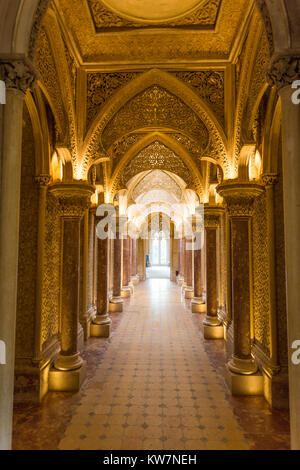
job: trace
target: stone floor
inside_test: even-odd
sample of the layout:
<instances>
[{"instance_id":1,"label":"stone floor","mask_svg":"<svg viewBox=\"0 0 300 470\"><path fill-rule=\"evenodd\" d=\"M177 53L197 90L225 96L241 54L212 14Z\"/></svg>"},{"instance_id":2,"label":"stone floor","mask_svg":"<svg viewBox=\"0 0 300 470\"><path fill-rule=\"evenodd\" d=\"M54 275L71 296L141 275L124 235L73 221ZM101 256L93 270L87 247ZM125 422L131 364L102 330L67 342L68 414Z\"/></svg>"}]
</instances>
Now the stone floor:
<instances>
[{"instance_id":1,"label":"stone floor","mask_svg":"<svg viewBox=\"0 0 300 470\"><path fill-rule=\"evenodd\" d=\"M204 341L202 331L202 315L192 315L188 307L180 297L180 289L166 279L149 279L136 287L134 297L126 302L124 314L113 314L113 334L109 340L89 339L84 354L89 364L88 377L81 391L76 394L49 393L41 406L31 405L15 406L14 449L101 449L105 450L134 449L200 450L229 449L289 449L289 426L287 413L271 411L263 398L235 398L228 395L223 379L225 352L224 341Z\"/></svg>"}]
</instances>

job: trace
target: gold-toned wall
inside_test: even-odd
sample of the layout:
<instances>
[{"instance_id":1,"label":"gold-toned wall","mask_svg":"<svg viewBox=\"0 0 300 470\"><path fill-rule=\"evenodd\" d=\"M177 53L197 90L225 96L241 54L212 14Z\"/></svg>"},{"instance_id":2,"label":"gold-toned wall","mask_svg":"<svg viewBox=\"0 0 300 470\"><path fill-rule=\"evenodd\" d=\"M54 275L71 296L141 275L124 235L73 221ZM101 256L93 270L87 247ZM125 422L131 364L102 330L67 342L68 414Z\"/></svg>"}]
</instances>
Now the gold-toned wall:
<instances>
[{"instance_id":1,"label":"gold-toned wall","mask_svg":"<svg viewBox=\"0 0 300 470\"><path fill-rule=\"evenodd\" d=\"M257 345L261 347L264 352L269 356L270 346L269 308L270 310L269 297L269 272L268 249L268 235L267 224L266 201L265 192L260 197L256 199L254 204L253 227L253 305L254 327L254 340Z\"/></svg>"},{"instance_id":2,"label":"gold-toned wall","mask_svg":"<svg viewBox=\"0 0 300 470\"><path fill-rule=\"evenodd\" d=\"M26 106L24 104L23 119L22 160L21 179L20 216L19 245L18 280L17 309L16 346L16 359L33 357L34 350L36 285L37 242L38 206L38 188L34 181L35 171L35 153L33 133L30 117Z\"/></svg>"}]
</instances>

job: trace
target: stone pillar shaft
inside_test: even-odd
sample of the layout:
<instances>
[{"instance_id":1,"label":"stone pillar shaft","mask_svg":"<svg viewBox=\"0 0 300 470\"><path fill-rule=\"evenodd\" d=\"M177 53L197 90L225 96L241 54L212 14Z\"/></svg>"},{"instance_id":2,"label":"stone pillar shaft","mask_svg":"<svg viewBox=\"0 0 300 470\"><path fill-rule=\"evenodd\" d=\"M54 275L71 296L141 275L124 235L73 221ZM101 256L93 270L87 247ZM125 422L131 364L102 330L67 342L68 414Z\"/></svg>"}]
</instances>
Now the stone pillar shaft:
<instances>
[{"instance_id":1,"label":"stone pillar shaft","mask_svg":"<svg viewBox=\"0 0 300 470\"><path fill-rule=\"evenodd\" d=\"M299 189L300 173L300 161L299 157L300 139L300 107L293 98L293 94L297 92L292 86L293 82L300 79L300 55L274 56L269 72L269 83L277 87L281 99L282 115L283 186L284 204L285 250L287 298L288 340L291 359L293 351L293 344L300 339L300 317L299 313L300 295L299 283L300 271L300 193ZM291 449L300 450L300 367L290 359L289 364L289 387L291 430Z\"/></svg>"},{"instance_id":2,"label":"stone pillar shaft","mask_svg":"<svg viewBox=\"0 0 300 470\"><path fill-rule=\"evenodd\" d=\"M251 350L251 337L250 333L251 329L250 306L250 268L249 245L249 219L233 217L230 221L231 237L231 256L232 278L232 307L234 326L234 356L240 359L252 361Z\"/></svg>"},{"instance_id":3,"label":"stone pillar shaft","mask_svg":"<svg viewBox=\"0 0 300 470\"><path fill-rule=\"evenodd\" d=\"M101 222L102 217L96 217L96 228L95 232L96 242L96 250L97 255L96 262L96 305L97 313L91 325L91 336L96 337L109 337L111 321L108 314L109 308L109 277L110 267L109 238L99 238L97 231L97 224Z\"/></svg>"},{"instance_id":4,"label":"stone pillar shaft","mask_svg":"<svg viewBox=\"0 0 300 470\"><path fill-rule=\"evenodd\" d=\"M62 281L61 310L62 314L61 319L61 356L73 356L78 354L77 347L77 338L79 314L79 283L80 261L80 218L76 217L64 217L62 224L63 237L62 276ZM82 363L77 361L70 367L75 368ZM56 368L60 369L60 365L56 363ZM62 370L65 370L64 365Z\"/></svg>"},{"instance_id":5,"label":"stone pillar shaft","mask_svg":"<svg viewBox=\"0 0 300 470\"><path fill-rule=\"evenodd\" d=\"M0 238L0 310L1 314L0 331L0 340L4 342L6 351L6 364L0 366L0 450L9 450L11 446L14 377L15 347L15 339L18 265L19 239L19 218L20 196L22 137L22 123L24 99L27 88L31 87L35 80L34 70L30 64L20 59L13 58L9 61L0 62L0 79L6 83L6 105L1 105L3 112L3 131L1 155L1 187L0 220L1 231Z\"/></svg>"},{"instance_id":6,"label":"stone pillar shaft","mask_svg":"<svg viewBox=\"0 0 300 470\"><path fill-rule=\"evenodd\" d=\"M219 185L217 189L220 195L225 198L230 224L231 277L232 292L231 299L232 304L231 306L233 318L234 353L232 358L228 365L229 370L234 373L242 375L250 375L257 373L257 367L252 357L251 351L252 347L251 330L251 275L251 220L253 213L253 206L255 198L262 194L264 190L262 186L255 183L246 182L242 183L230 181Z\"/></svg>"},{"instance_id":7,"label":"stone pillar shaft","mask_svg":"<svg viewBox=\"0 0 300 470\"><path fill-rule=\"evenodd\" d=\"M193 237L191 236L187 236L189 237L185 237L184 242L184 283L183 289L185 298L190 300L193 296L194 289L193 288Z\"/></svg>"},{"instance_id":8,"label":"stone pillar shaft","mask_svg":"<svg viewBox=\"0 0 300 470\"><path fill-rule=\"evenodd\" d=\"M116 234L113 243L114 247L113 252L113 295L110 301L110 311L117 312L123 312L123 300L121 296L122 269L122 254L123 234L120 225L121 221L121 217L117 216L116 225Z\"/></svg>"},{"instance_id":9,"label":"stone pillar shaft","mask_svg":"<svg viewBox=\"0 0 300 470\"><path fill-rule=\"evenodd\" d=\"M123 244L123 284L122 282L123 287L128 287L130 282L130 241L129 237L125 238L124 237Z\"/></svg>"},{"instance_id":10,"label":"stone pillar shaft","mask_svg":"<svg viewBox=\"0 0 300 470\"><path fill-rule=\"evenodd\" d=\"M222 207L208 206L205 209L205 229L206 271L206 316L203 322L204 328L204 335L205 339L224 339L224 329L218 317L218 268L217 257L218 249L217 245L218 237L218 229L220 225L220 216L223 211Z\"/></svg>"},{"instance_id":11,"label":"stone pillar shaft","mask_svg":"<svg viewBox=\"0 0 300 470\"><path fill-rule=\"evenodd\" d=\"M216 254L217 244L216 246L217 238L217 228L211 227L205 227L206 239L206 274L207 290L206 288L207 296L207 317L216 320L217 318L217 261Z\"/></svg>"},{"instance_id":12,"label":"stone pillar shaft","mask_svg":"<svg viewBox=\"0 0 300 470\"><path fill-rule=\"evenodd\" d=\"M42 317L43 295L42 287L43 287L44 260L45 252L45 237L46 215L47 187L50 182L51 178L49 175L41 175L36 178L36 182L39 186L39 205L38 226L37 269L36 296L36 313L35 336L35 344L34 359L38 362L41 358L41 321Z\"/></svg>"}]
</instances>

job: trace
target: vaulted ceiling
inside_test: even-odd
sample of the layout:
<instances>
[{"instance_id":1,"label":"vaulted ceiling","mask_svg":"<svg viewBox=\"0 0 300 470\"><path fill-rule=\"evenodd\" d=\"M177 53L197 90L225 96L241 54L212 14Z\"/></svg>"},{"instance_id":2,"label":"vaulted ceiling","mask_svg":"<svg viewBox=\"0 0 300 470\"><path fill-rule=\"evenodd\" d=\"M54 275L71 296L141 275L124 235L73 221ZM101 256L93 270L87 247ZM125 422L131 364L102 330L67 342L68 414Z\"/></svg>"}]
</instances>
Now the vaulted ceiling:
<instances>
[{"instance_id":1,"label":"vaulted ceiling","mask_svg":"<svg viewBox=\"0 0 300 470\"><path fill-rule=\"evenodd\" d=\"M76 52L80 62L90 64L121 61L150 62L185 60L215 59L220 60L227 60L246 21L252 4L249 0L143 0L142 9L140 0L71 0L54 0L55 7L65 28L68 32L69 40Z\"/></svg>"}]
</instances>

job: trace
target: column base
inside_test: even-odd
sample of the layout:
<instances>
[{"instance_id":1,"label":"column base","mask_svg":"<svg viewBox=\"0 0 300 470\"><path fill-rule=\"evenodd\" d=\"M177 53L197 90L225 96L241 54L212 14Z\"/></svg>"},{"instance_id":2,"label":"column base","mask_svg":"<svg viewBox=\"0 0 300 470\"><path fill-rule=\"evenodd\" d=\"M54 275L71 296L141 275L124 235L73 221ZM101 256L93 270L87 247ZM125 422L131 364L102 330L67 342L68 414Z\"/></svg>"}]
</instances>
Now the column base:
<instances>
[{"instance_id":1,"label":"column base","mask_svg":"<svg viewBox=\"0 0 300 470\"><path fill-rule=\"evenodd\" d=\"M191 302L191 307L192 313L205 313L206 311L206 305L203 301L202 298L196 297L194 297Z\"/></svg>"},{"instance_id":2,"label":"column base","mask_svg":"<svg viewBox=\"0 0 300 470\"><path fill-rule=\"evenodd\" d=\"M127 298L131 296L131 288L128 286L124 286L126 287L122 287L121 292L121 297L123 298Z\"/></svg>"},{"instance_id":3,"label":"column base","mask_svg":"<svg viewBox=\"0 0 300 470\"><path fill-rule=\"evenodd\" d=\"M236 374L243 375L251 375L255 374L258 370L258 368L256 364L252 358L250 359L243 359L236 357L238 356L233 355L231 360L228 363L228 367L230 371Z\"/></svg>"},{"instance_id":4,"label":"column base","mask_svg":"<svg viewBox=\"0 0 300 470\"><path fill-rule=\"evenodd\" d=\"M264 381L263 376L259 372L251 375L247 375L237 374L231 371L228 364L226 364L225 379L227 385L232 395L243 396L259 396L263 395L264 387Z\"/></svg>"},{"instance_id":5,"label":"column base","mask_svg":"<svg viewBox=\"0 0 300 470\"><path fill-rule=\"evenodd\" d=\"M207 339L224 339L224 329L219 320L218 318L219 317L206 315L206 316L203 322L204 330L204 338Z\"/></svg>"},{"instance_id":6,"label":"column base","mask_svg":"<svg viewBox=\"0 0 300 470\"><path fill-rule=\"evenodd\" d=\"M122 297L113 297L110 299L109 306L109 311L112 312L123 312L123 301Z\"/></svg>"},{"instance_id":7,"label":"column base","mask_svg":"<svg viewBox=\"0 0 300 470\"><path fill-rule=\"evenodd\" d=\"M187 286L186 286L183 291L184 297L186 299L192 299L194 295L194 291L193 287Z\"/></svg>"},{"instance_id":8,"label":"column base","mask_svg":"<svg viewBox=\"0 0 300 470\"><path fill-rule=\"evenodd\" d=\"M84 380L86 376L86 362L82 361L81 367L77 369L73 370L58 370L54 367L51 368L49 372L49 391L70 392L74 392L79 391Z\"/></svg>"},{"instance_id":9,"label":"column base","mask_svg":"<svg viewBox=\"0 0 300 470\"><path fill-rule=\"evenodd\" d=\"M94 320L90 327L90 331L91 337L101 337L108 338L110 335L111 319L110 319L108 314L104 315L97 315Z\"/></svg>"}]
</instances>

